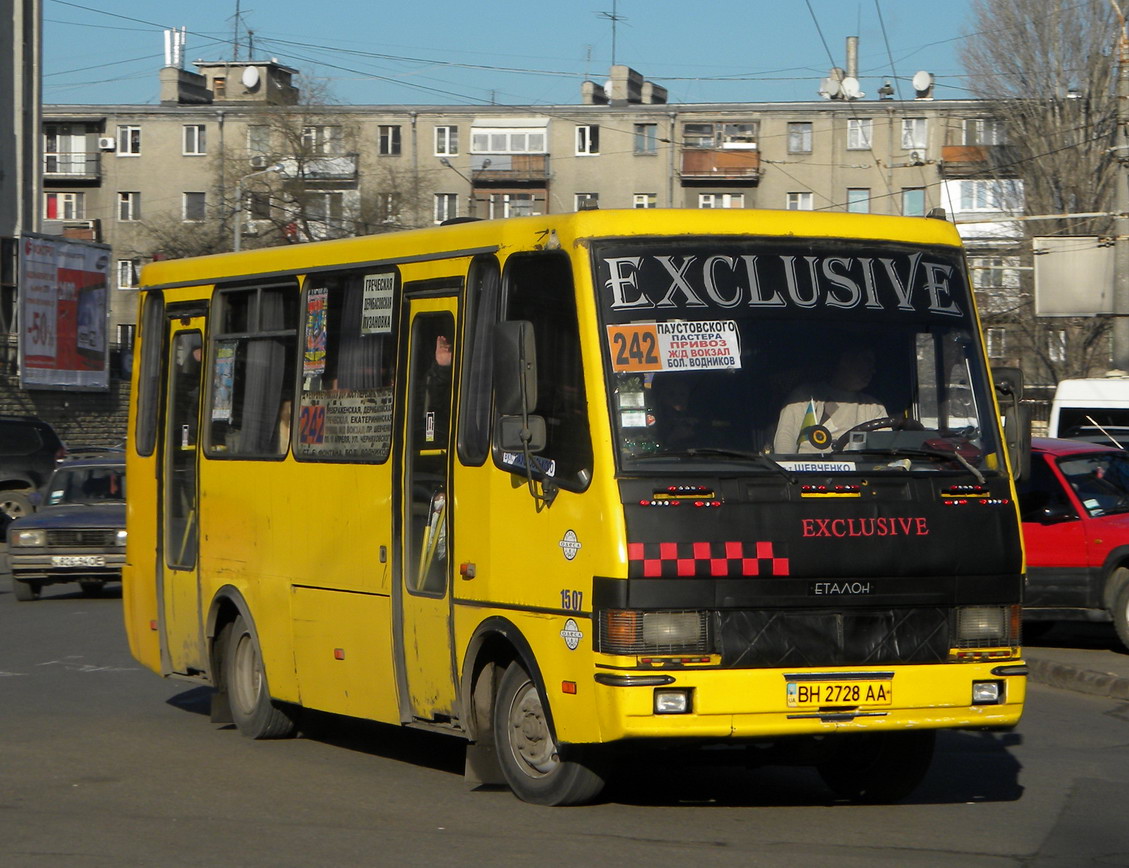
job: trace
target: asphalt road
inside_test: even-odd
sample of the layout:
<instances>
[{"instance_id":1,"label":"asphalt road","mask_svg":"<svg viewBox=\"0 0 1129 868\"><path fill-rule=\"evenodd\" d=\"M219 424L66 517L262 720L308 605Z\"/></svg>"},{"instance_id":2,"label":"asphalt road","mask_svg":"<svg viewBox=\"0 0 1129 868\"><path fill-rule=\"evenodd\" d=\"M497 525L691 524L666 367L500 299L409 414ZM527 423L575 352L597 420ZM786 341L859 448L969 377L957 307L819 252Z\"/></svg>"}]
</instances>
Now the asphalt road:
<instances>
[{"instance_id":1,"label":"asphalt road","mask_svg":"<svg viewBox=\"0 0 1129 868\"><path fill-rule=\"evenodd\" d=\"M0 577L0 863L7 867L37 866L584 865L714 866L1013 866L1027 868L1129 865L1129 834L1122 807L1129 788L1129 703L1034 683L1024 720L1013 734L942 733L934 766L919 792L901 805L876 808L833 803L815 774L805 769L746 769L731 757L695 756L691 762L635 764L601 804L571 809L540 808L519 802L504 790L468 791L462 781L462 749L454 739L354 721L325 720L316 737L256 743L208 720L206 691L185 682L166 681L137 665L128 655L117 596L87 600L69 586L48 587L37 603L16 603Z\"/></svg>"}]
</instances>

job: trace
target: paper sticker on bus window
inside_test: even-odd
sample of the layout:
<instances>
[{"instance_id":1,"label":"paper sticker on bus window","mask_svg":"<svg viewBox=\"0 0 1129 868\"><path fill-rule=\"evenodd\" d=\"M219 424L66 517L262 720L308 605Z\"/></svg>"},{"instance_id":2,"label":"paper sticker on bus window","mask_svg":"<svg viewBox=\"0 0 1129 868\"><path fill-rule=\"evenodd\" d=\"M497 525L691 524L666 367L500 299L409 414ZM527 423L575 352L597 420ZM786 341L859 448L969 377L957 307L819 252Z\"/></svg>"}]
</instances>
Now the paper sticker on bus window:
<instances>
[{"instance_id":1,"label":"paper sticker on bus window","mask_svg":"<svg viewBox=\"0 0 1129 868\"><path fill-rule=\"evenodd\" d=\"M607 326L613 367L616 372L638 372L733 369L740 368L740 347L738 326L735 321L679 321Z\"/></svg>"},{"instance_id":2,"label":"paper sticker on bus window","mask_svg":"<svg viewBox=\"0 0 1129 868\"><path fill-rule=\"evenodd\" d=\"M305 347L303 358L303 375L308 376L323 374L325 370L327 343L327 322L326 318L328 291L325 287L310 288L307 294L307 299Z\"/></svg>"},{"instance_id":3,"label":"paper sticker on bus window","mask_svg":"<svg viewBox=\"0 0 1129 868\"><path fill-rule=\"evenodd\" d=\"M390 334L392 330L392 318L396 275L392 272L365 275L363 285L363 300L361 334Z\"/></svg>"}]
</instances>

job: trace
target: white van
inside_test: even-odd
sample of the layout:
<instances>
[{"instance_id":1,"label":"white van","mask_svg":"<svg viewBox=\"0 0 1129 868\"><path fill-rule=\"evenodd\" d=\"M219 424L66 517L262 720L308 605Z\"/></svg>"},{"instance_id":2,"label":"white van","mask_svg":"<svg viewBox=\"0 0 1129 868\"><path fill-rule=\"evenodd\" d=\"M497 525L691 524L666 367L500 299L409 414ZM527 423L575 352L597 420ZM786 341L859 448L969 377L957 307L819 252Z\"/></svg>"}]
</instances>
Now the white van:
<instances>
[{"instance_id":1,"label":"white van","mask_svg":"<svg viewBox=\"0 0 1129 868\"><path fill-rule=\"evenodd\" d=\"M1059 382L1052 404L1047 436L1083 440L1129 447L1129 375L1119 373L1101 378L1067 379Z\"/></svg>"}]
</instances>

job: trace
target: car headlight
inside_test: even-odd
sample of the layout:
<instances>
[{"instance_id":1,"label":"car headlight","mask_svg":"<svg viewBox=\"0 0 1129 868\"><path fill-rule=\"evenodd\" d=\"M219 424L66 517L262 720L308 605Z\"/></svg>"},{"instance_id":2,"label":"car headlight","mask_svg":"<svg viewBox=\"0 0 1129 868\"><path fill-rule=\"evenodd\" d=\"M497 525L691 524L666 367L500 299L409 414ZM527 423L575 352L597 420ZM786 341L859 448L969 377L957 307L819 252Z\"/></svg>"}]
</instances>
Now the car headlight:
<instances>
[{"instance_id":1,"label":"car headlight","mask_svg":"<svg viewBox=\"0 0 1129 868\"><path fill-rule=\"evenodd\" d=\"M119 546L125 546L127 539L127 530L123 529L119 529L116 534L115 540L115 544Z\"/></svg>"},{"instance_id":2,"label":"car headlight","mask_svg":"<svg viewBox=\"0 0 1129 868\"><path fill-rule=\"evenodd\" d=\"M15 529L10 532L9 539L10 545L15 546L44 546L46 543L46 531L41 529Z\"/></svg>"}]
</instances>

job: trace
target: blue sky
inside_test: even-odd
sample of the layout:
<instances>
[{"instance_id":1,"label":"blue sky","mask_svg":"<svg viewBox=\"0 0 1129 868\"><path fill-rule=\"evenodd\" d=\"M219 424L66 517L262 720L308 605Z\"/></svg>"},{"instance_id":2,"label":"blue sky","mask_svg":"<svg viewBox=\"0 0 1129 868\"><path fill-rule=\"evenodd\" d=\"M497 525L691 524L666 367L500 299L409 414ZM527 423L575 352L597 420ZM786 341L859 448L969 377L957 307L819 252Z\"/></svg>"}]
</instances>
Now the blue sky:
<instances>
[{"instance_id":1,"label":"blue sky","mask_svg":"<svg viewBox=\"0 0 1129 868\"><path fill-rule=\"evenodd\" d=\"M938 99L969 96L958 52L969 25L966 0L927 5L915 0L612 0L560 0L554 4L518 0L421 0L395 3L358 0L197 0L185 5L126 0L44 0L44 103L96 103L155 104L158 100L157 70L163 63L163 28L187 27L186 62L235 58L236 7L240 10L238 59L274 58L327 89L337 102L357 104L576 104L584 78L602 82L613 59L613 11L615 16L614 59L669 89L671 103L818 100L818 86L832 65L845 66L846 37L859 36L859 80L868 99L889 78L905 99L913 96L909 80L918 69L934 73Z\"/></svg>"}]
</instances>

